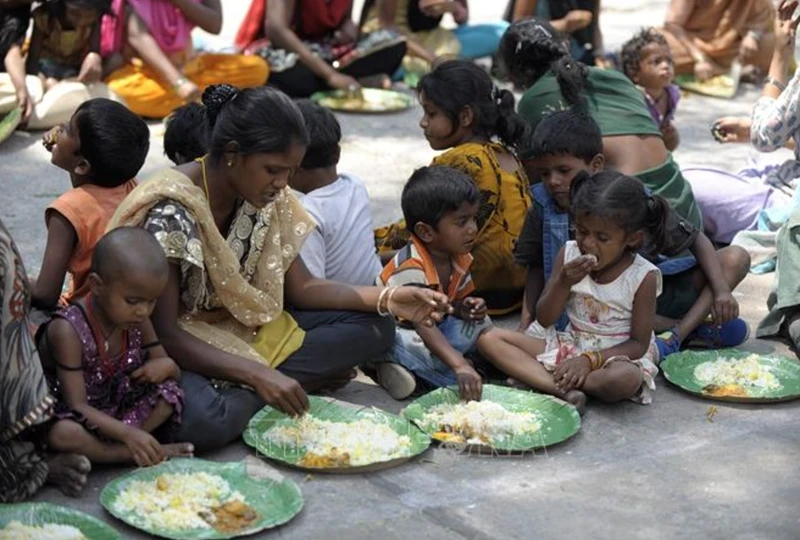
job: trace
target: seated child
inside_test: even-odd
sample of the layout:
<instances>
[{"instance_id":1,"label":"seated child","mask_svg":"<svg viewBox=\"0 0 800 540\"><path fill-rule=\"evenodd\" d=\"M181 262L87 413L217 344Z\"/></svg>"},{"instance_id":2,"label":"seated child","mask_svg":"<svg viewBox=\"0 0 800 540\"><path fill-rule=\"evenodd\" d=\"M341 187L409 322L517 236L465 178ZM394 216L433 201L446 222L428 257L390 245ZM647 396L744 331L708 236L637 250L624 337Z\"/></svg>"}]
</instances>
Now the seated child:
<instances>
[{"instance_id":1,"label":"seated child","mask_svg":"<svg viewBox=\"0 0 800 540\"><path fill-rule=\"evenodd\" d=\"M458 60L443 63L421 79L418 88L423 115L419 125L433 150L443 151L431 164L452 167L467 174L479 189L478 234L472 253L474 260L472 271L477 294L487 302L490 314L504 314L517 310L520 306L525 283L525 269L513 260L513 247L522 229L527 210L530 205L529 182L523 166L517 157L517 149L527 131L526 123L514 111L514 96L507 90L498 90L485 70L470 62ZM400 248L408 242L409 229L401 221L376 230L376 238L381 253Z\"/></svg>"},{"instance_id":2,"label":"seated child","mask_svg":"<svg viewBox=\"0 0 800 540\"><path fill-rule=\"evenodd\" d=\"M646 28L623 45L621 53L621 60L624 73L642 92L651 115L662 133L665 146L670 151L674 151L679 145L679 134L673 123L674 117L680 97L680 88L672 82L675 76L673 59L668 43L663 35L653 28Z\"/></svg>"},{"instance_id":3,"label":"seated child","mask_svg":"<svg viewBox=\"0 0 800 540\"><path fill-rule=\"evenodd\" d=\"M201 103L191 102L174 110L167 119L163 143L165 155L177 165L188 163L207 154L207 119L205 113L205 108Z\"/></svg>"},{"instance_id":4,"label":"seated child","mask_svg":"<svg viewBox=\"0 0 800 540\"><path fill-rule=\"evenodd\" d=\"M28 123L29 129L47 129L67 121L78 105L94 97L115 98L113 94L102 81L102 60L100 54L100 19L110 8L110 0L52 0L38 3L32 12L33 26L26 62L26 72L38 75L43 96L38 96Z\"/></svg>"},{"instance_id":5,"label":"seated child","mask_svg":"<svg viewBox=\"0 0 800 540\"><path fill-rule=\"evenodd\" d=\"M168 263L158 241L143 229L128 227L111 231L96 244L89 278L90 294L58 311L47 327L39 347L51 390L56 400L56 419L47 436L48 446L56 451L83 454L93 463L117 463L134 462L140 466L154 465L171 456L191 455L193 450L190 444L160 444L152 434L157 431L167 438L169 429L179 423L184 396L179 384L180 370L158 341L149 319L156 302L168 281Z\"/></svg>"},{"instance_id":6,"label":"seated child","mask_svg":"<svg viewBox=\"0 0 800 540\"><path fill-rule=\"evenodd\" d=\"M726 247L715 253L713 246L704 233L670 209L660 224L662 240L642 247L641 253L658 266L663 275L664 291L657 302L656 332L668 332L658 338L662 358L679 350L683 342L702 347L733 347L743 342L748 336L747 324L738 317L738 304L730 292L745 278L749 267L749 257L746 251L736 246ZM537 316L535 309L545 282L552 277L559 249L572 237L572 222L570 218L570 190L574 177L579 171L596 172L603 167L602 140L599 128L592 118L578 111L566 110L553 113L543 119L532 136L530 152L534 158L527 164L541 175L542 182L533 188L534 200L515 250L517 260L529 268L522 326L527 327ZM563 330L566 322L563 318L556 328ZM688 249L695 257L681 257ZM704 322L710 312L713 318L713 323Z\"/></svg>"},{"instance_id":7,"label":"seated child","mask_svg":"<svg viewBox=\"0 0 800 540\"><path fill-rule=\"evenodd\" d=\"M412 233L410 242L396 254L377 279L377 284L387 286L414 285L431 288L446 294L455 311L436 326L415 325L413 329L402 326L397 329L394 348L390 354L391 361L377 364L377 382L396 399L405 399L415 391L418 377L426 386L441 387L457 384L463 400L480 400L482 391L482 379L463 355L474 350L478 337L491 326L484 300L469 296L475 289L469 270L473 259L470 254L478 233L476 220L481 193L469 177L457 170L440 166L431 166L419 169L413 173L403 190L401 203L407 226Z\"/></svg>"},{"instance_id":8,"label":"seated child","mask_svg":"<svg viewBox=\"0 0 800 540\"><path fill-rule=\"evenodd\" d=\"M576 239L568 241L560 250L554 262L553 273L537 303L536 320L524 334L495 327L479 338L478 347L485 358L524 385L564 398L583 412L587 393L607 403L629 399L645 405L651 402L657 373L658 352L653 331L656 298L661 291L660 271L637 252L649 235L657 240L664 239L662 226L669 208L665 199L649 194L639 180L614 171L602 171L593 175L582 171L575 176L571 192L571 211L575 223ZM564 332L558 332L554 325L565 308L570 322Z\"/></svg>"},{"instance_id":9,"label":"seated child","mask_svg":"<svg viewBox=\"0 0 800 540\"><path fill-rule=\"evenodd\" d=\"M327 109L309 100L301 100L297 103L303 115L309 135L309 143L302 163L289 180L290 187L296 191L301 202L317 223L317 227L310 233L302 247L300 255L312 276L358 286L373 285L382 268L373 240L373 228L367 191L363 183L356 177L336 171L340 153L341 128L334 115Z\"/></svg>"},{"instance_id":10,"label":"seated child","mask_svg":"<svg viewBox=\"0 0 800 540\"><path fill-rule=\"evenodd\" d=\"M121 104L100 97L83 103L74 113L68 124L56 127L45 135L43 143L52 155L51 162L69 173L73 188L54 201L45 212L48 236L40 274L32 288L32 302L40 309L55 309L61 295L65 277L68 272L71 280L64 299L68 301L78 297L88 291L88 279L94 246L103 235L111 217L120 203L136 186L135 176L143 165L149 148L149 130L143 121Z\"/></svg>"}]
</instances>

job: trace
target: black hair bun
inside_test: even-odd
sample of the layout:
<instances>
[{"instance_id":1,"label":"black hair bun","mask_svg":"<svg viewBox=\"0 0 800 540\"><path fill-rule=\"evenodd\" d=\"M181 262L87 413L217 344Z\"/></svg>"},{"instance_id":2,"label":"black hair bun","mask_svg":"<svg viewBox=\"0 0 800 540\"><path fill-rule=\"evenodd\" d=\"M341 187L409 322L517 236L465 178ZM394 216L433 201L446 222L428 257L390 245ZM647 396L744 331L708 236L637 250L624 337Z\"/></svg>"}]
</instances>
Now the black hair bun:
<instances>
[{"instance_id":1,"label":"black hair bun","mask_svg":"<svg viewBox=\"0 0 800 540\"><path fill-rule=\"evenodd\" d=\"M206 108L207 115L210 125L214 125L218 116L228 102L230 101L238 94L239 90L229 84L210 85L203 93L202 101Z\"/></svg>"}]
</instances>

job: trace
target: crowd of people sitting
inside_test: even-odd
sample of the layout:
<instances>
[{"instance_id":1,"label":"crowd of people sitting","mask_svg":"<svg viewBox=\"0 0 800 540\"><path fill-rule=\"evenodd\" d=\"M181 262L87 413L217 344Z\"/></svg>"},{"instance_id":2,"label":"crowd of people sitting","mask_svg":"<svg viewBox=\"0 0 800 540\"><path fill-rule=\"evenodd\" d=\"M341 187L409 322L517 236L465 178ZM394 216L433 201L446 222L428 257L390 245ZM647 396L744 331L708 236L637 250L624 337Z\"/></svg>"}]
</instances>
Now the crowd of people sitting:
<instances>
[{"instance_id":1,"label":"crowd of people sitting","mask_svg":"<svg viewBox=\"0 0 800 540\"><path fill-rule=\"evenodd\" d=\"M28 275L9 231L0 221L0 502L26 500L48 481L76 496L94 463L152 464L221 447L240 437L250 418L266 404L294 416L308 410L308 393L340 388L354 378L358 366L398 401L441 386L456 385L463 400L478 400L489 372L510 384L560 397L583 412L587 401L652 403L660 361L687 346L714 348L738 346L749 336L733 292L751 268L751 258L732 233L753 230L763 214L786 206L776 240L778 280L758 335L785 335L800 342L796 207L773 194L775 184L750 182L717 170L685 175L670 153L678 146L676 72L693 72L699 80L717 75L737 62L750 66L751 77L767 76L752 119L723 118L715 126L721 142L751 142L763 152L799 142L800 70L792 76L798 0L783 0L776 10L768 0L671 1L664 29L645 28L624 45L618 57L603 50L597 2L511 1L505 21L471 26L467 0L371 0L356 22L352 0L254 0L237 36L238 54L195 52L190 31L220 32L221 0L51 0L39 2L0 1L5 78L0 78L0 106L28 129L50 128L42 138L53 165L69 175L72 187L46 207L47 242L38 277ZM418 127L438 157L410 175L399 202L404 220L375 228L364 181L339 169L342 131L335 115L307 97L320 90L390 86L401 79L415 87L422 116ZM137 182L149 150L150 132L143 118L168 117L163 148L175 165ZM524 93L519 101L471 59L493 56L501 74ZM800 176L800 153L769 175L790 183ZM516 331L495 325L491 319L522 311ZM458 27L454 31L440 25L446 13ZM723 180L743 189L718 189Z\"/></svg>"}]
</instances>

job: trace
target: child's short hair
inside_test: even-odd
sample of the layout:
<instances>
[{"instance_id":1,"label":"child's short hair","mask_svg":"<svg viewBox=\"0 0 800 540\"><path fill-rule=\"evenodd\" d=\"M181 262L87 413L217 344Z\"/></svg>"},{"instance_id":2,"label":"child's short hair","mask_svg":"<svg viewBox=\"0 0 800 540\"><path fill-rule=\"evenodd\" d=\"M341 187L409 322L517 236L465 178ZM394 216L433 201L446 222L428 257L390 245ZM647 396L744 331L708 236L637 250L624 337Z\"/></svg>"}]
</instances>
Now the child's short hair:
<instances>
[{"instance_id":1,"label":"child's short hair","mask_svg":"<svg viewBox=\"0 0 800 540\"><path fill-rule=\"evenodd\" d=\"M190 162L206 154L207 142L207 122L204 106L196 102L192 102L175 109L168 118L164 138L164 152L170 160L177 164Z\"/></svg>"},{"instance_id":2,"label":"child's short hair","mask_svg":"<svg viewBox=\"0 0 800 540\"><path fill-rule=\"evenodd\" d=\"M162 247L155 237L143 228L130 226L124 226L113 230L105 234L96 244L93 253L91 264L91 271L107 281L112 281L116 277L123 275L125 269L132 269L138 271L146 271L156 275L164 275L168 273L169 265Z\"/></svg>"},{"instance_id":3,"label":"child's short hair","mask_svg":"<svg viewBox=\"0 0 800 540\"><path fill-rule=\"evenodd\" d=\"M445 214L456 211L465 203L473 204L479 201L480 192L472 179L461 171L446 166L428 166L417 169L411 176L404 187L401 198L401 205L406 224L407 230L413 233L415 226L419 223L424 223L435 228Z\"/></svg>"},{"instance_id":4,"label":"child's short hair","mask_svg":"<svg viewBox=\"0 0 800 540\"><path fill-rule=\"evenodd\" d=\"M591 116L580 110L572 108L554 112L544 117L537 127L530 139L529 146L522 152L524 159L535 159L540 157L556 155L567 155L576 157L588 164L599 154L603 152L602 134L598 125Z\"/></svg>"},{"instance_id":5,"label":"child's short hair","mask_svg":"<svg viewBox=\"0 0 800 540\"><path fill-rule=\"evenodd\" d=\"M300 168L307 169L325 168L337 165L340 158L341 127L333 113L309 99L303 99L296 102L304 119L309 138L309 144Z\"/></svg>"},{"instance_id":6,"label":"child's short hair","mask_svg":"<svg viewBox=\"0 0 800 540\"><path fill-rule=\"evenodd\" d=\"M633 77L639 72L642 50L647 46L654 43L668 47L668 43L664 35L659 32L653 27L644 28L637 34L623 45L620 55L623 73L629 78Z\"/></svg>"},{"instance_id":7,"label":"child's short hair","mask_svg":"<svg viewBox=\"0 0 800 540\"><path fill-rule=\"evenodd\" d=\"M143 165L149 149L150 137L149 129L144 121L120 103L104 98L95 98L81 104L73 115L80 141L79 154L87 160L91 167L90 176L92 183L105 187L116 187L135 177Z\"/></svg>"}]
</instances>

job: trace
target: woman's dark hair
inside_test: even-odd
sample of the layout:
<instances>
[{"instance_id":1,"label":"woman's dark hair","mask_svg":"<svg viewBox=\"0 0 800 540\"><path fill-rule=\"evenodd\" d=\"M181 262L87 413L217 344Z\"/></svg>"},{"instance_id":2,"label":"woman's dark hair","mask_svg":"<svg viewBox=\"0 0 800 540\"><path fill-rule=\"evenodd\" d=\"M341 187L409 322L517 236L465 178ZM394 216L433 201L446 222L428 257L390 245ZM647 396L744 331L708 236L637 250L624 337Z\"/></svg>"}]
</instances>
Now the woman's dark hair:
<instances>
[{"instance_id":1,"label":"woman's dark hair","mask_svg":"<svg viewBox=\"0 0 800 540\"><path fill-rule=\"evenodd\" d=\"M88 161L91 167L90 176L92 183L105 187L116 187L135 177L143 165L149 149L150 139L150 132L144 121L122 104L105 98L95 98L85 102L78 107L73 116L80 142L78 153Z\"/></svg>"},{"instance_id":2,"label":"woman's dark hair","mask_svg":"<svg viewBox=\"0 0 800 540\"><path fill-rule=\"evenodd\" d=\"M206 154L207 142L207 129L206 109L200 103L192 102L180 107L173 111L167 119L163 145L165 153L170 160L179 165L196 159Z\"/></svg>"},{"instance_id":3,"label":"woman's dark hair","mask_svg":"<svg viewBox=\"0 0 800 540\"><path fill-rule=\"evenodd\" d=\"M652 243L659 249L665 242L665 224L670 208L668 202L660 196L651 194L639 180L616 171L604 170L593 175L585 171L581 171L575 176L570 190L571 212L572 216L591 215L612 222L629 234L644 229L648 234Z\"/></svg>"},{"instance_id":4,"label":"woman's dark hair","mask_svg":"<svg viewBox=\"0 0 800 540\"><path fill-rule=\"evenodd\" d=\"M515 113L515 99L511 91L498 89L493 83L491 78L483 69L471 62L463 60L450 60L439 65L419 81L418 91L445 113L453 125L453 131L457 128L460 114L465 107L471 107L474 115L474 131L490 138L496 137L506 145L515 149L523 138L526 132L527 124Z\"/></svg>"},{"instance_id":5,"label":"woman's dark hair","mask_svg":"<svg viewBox=\"0 0 800 540\"><path fill-rule=\"evenodd\" d=\"M603 154L603 144L601 130L592 117L579 109L572 108L547 114L537 126L528 144L521 152L521 156L526 159L534 159L546 156L561 155L567 155L578 158L588 164L599 154Z\"/></svg>"},{"instance_id":6,"label":"woman's dark hair","mask_svg":"<svg viewBox=\"0 0 800 540\"><path fill-rule=\"evenodd\" d=\"M48 11L50 16L60 21L63 27L69 27L68 21L66 21L66 6L71 5L81 9L94 10L100 15L109 15L114 16L111 8L112 0L45 0L43 4Z\"/></svg>"},{"instance_id":7,"label":"woman's dark hair","mask_svg":"<svg viewBox=\"0 0 800 540\"><path fill-rule=\"evenodd\" d=\"M427 166L418 169L412 174L404 187L401 198L401 206L406 224L407 230L413 232L417 223L424 223L436 229L440 221L447 213L456 211L465 203L473 204L478 202L480 198L480 192L472 179L464 173L453 168L442 166Z\"/></svg>"},{"instance_id":8,"label":"woman's dark hair","mask_svg":"<svg viewBox=\"0 0 800 540\"><path fill-rule=\"evenodd\" d=\"M297 106L287 95L271 87L258 87L239 90L227 84L209 86L203 93L202 100L205 106L208 123L208 151L212 160L219 160L224 154L234 152L242 154L269 153L284 152L293 144L308 145L308 136L303 118Z\"/></svg>"},{"instance_id":9,"label":"woman's dark hair","mask_svg":"<svg viewBox=\"0 0 800 540\"><path fill-rule=\"evenodd\" d=\"M566 44L559 33L547 21L531 18L512 23L502 37L498 50L501 59L514 81L527 89L534 84L547 72L552 71L556 77L562 94L569 105L578 106L584 105L584 91L588 70L586 66L571 57Z\"/></svg>"},{"instance_id":10,"label":"woman's dark hair","mask_svg":"<svg viewBox=\"0 0 800 540\"><path fill-rule=\"evenodd\" d=\"M664 36L654 28L650 27L643 29L637 34L623 45L620 55L623 73L631 79L639 72L641 59L642 50L647 46L654 43L669 48L669 44Z\"/></svg>"},{"instance_id":11,"label":"woman's dark hair","mask_svg":"<svg viewBox=\"0 0 800 540\"><path fill-rule=\"evenodd\" d=\"M301 165L304 170L332 167L338 164L340 157L341 128L334 114L326 108L309 99L303 99L296 102L304 119L309 138L309 143Z\"/></svg>"}]
</instances>

